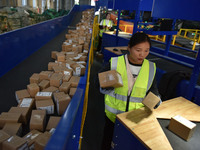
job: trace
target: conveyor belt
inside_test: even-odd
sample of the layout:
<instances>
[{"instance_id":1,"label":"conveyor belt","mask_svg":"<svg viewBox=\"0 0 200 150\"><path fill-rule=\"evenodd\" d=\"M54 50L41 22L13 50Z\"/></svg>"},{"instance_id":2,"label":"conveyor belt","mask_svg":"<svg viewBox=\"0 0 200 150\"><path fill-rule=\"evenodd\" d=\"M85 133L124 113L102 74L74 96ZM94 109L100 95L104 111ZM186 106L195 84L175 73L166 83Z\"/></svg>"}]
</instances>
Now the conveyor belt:
<instances>
[{"instance_id":1,"label":"conveyor belt","mask_svg":"<svg viewBox=\"0 0 200 150\"><path fill-rule=\"evenodd\" d=\"M48 64L50 61L54 61L51 57L51 51L61 51L61 47L63 42L65 39L65 35L68 30L69 29L65 29L65 30L38 50L29 57L19 64L14 68L8 72L3 76L0 79L0 95L1 99L0 104L0 113L3 112L7 112L12 106L16 106L17 104L15 96L15 91L24 89L28 88L26 87L29 83L29 79L33 73L41 73L39 72L48 70ZM80 20L81 16L81 12L78 12L74 17L70 25L71 26L75 26Z\"/></svg>"}]
</instances>

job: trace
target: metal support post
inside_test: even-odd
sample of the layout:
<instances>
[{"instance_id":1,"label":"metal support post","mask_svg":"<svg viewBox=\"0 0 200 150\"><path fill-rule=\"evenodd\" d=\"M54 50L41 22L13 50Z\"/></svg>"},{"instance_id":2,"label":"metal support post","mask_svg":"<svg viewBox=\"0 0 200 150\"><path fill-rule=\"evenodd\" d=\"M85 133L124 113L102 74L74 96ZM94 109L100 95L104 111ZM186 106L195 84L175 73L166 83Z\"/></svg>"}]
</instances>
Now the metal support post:
<instances>
[{"instance_id":1,"label":"metal support post","mask_svg":"<svg viewBox=\"0 0 200 150\"><path fill-rule=\"evenodd\" d=\"M118 18L117 23L116 38L116 46L118 46L118 40L119 26L120 18L121 10L118 10L118 17L117 20Z\"/></svg>"},{"instance_id":2,"label":"metal support post","mask_svg":"<svg viewBox=\"0 0 200 150\"><path fill-rule=\"evenodd\" d=\"M200 53L198 53L195 65L194 66L190 81L187 92L185 96L186 99L191 100L192 100L192 98L194 95L195 87L199 76L200 70Z\"/></svg>"}]
</instances>

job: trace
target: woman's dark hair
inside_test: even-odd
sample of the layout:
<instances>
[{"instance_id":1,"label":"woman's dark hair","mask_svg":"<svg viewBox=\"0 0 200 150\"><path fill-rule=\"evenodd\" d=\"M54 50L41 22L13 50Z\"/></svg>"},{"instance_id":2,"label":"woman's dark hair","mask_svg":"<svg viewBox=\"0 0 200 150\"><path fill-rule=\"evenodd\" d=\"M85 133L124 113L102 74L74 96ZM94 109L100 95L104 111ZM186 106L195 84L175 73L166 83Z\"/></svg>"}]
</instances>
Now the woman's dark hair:
<instances>
[{"instance_id":1,"label":"woman's dark hair","mask_svg":"<svg viewBox=\"0 0 200 150\"><path fill-rule=\"evenodd\" d=\"M150 45L151 48L151 43L150 39L147 34L139 32L138 32L134 34L133 34L131 38L130 39L129 43L128 43L130 48L131 48L136 45L144 42L148 42Z\"/></svg>"}]
</instances>

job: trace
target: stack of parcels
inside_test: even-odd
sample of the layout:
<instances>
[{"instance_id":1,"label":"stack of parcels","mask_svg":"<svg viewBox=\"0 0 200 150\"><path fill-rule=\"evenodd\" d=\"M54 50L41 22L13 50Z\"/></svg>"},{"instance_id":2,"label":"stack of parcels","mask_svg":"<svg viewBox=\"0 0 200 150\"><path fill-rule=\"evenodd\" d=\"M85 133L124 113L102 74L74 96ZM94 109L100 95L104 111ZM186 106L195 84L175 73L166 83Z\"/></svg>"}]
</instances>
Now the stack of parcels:
<instances>
[{"instance_id":1,"label":"stack of parcels","mask_svg":"<svg viewBox=\"0 0 200 150\"><path fill-rule=\"evenodd\" d=\"M30 83L28 84L26 88L15 91L16 100L19 106L9 108L11 109L7 112L2 112L0 115L0 149L4 150L27 149L44 149L48 141L59 123L60 119L65 112L69 104L77 89L80 79L85 73L87 62L90 42L91 38L92 24L94 12L94 9L83 11L83 17L80 23L78 23L75 30L70 30L66 35L66 40L62 46L62 51L52 51L51 56L56 61L48 63L48 70L40 71L42 72L32 74L29 79Z\"/></svg>"}]
</instances>

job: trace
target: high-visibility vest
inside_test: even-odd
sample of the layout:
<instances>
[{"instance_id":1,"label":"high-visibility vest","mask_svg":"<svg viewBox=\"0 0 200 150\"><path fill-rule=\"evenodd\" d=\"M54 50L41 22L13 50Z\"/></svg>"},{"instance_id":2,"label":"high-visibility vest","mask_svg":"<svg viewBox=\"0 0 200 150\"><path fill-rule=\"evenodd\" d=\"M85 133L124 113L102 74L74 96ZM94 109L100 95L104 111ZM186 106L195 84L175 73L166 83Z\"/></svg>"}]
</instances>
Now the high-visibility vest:
<instances>
[{"instance_id":1,"label":"high-visibility vest","mask_svg":"<svg viewBox=\"0 0 200 150\"><path fill-rule=\"evenodd\" d=\"M103 32L110 31L106 28L104 29L100 29L100 31L99 36L102 37L103 33ZM111 26L112 22L111 23L110 19L108 25L106 23L106 19L104 19L103 22L102 26L107 26Z\"/></svg>"},{"instance_id":2,"label":"high-visibility vest","mask_svg":"<svg viewBox=\"0 0 200 150\"><path fill-rule=\"evenodd\" d=\"M128 96L128 81L126 65L124 56L122 55L123 56L115 57L111 58L111 70L115 70L120 73L123 81L123 87L116 88L110 92L111 93L105 95L105 112L108 118L113 122L115 122L116 116L118 114L122 113L126 111L127 100L129 99L129 106L128 111L140 108L145 106L142 103L143 98L145 97L153 82L155 76L156 68L155 63L149 61L145 59L144 60L136 80L133 86L130 96Z\"/></svg>"}]
</instances>

